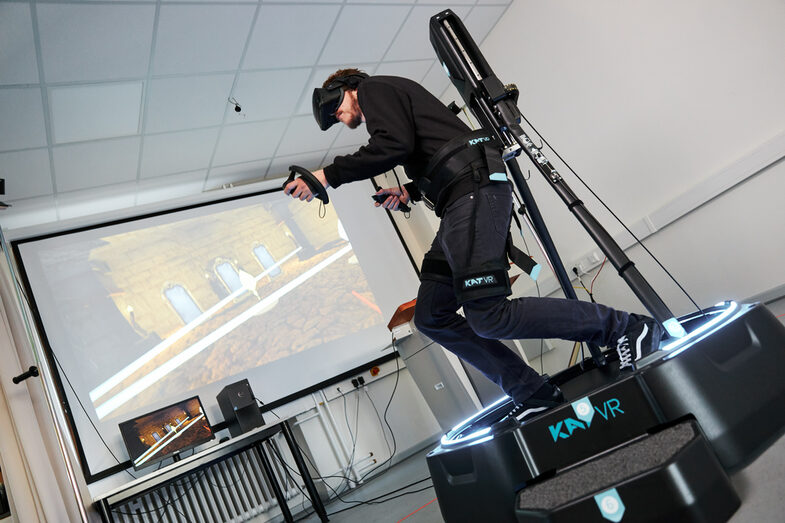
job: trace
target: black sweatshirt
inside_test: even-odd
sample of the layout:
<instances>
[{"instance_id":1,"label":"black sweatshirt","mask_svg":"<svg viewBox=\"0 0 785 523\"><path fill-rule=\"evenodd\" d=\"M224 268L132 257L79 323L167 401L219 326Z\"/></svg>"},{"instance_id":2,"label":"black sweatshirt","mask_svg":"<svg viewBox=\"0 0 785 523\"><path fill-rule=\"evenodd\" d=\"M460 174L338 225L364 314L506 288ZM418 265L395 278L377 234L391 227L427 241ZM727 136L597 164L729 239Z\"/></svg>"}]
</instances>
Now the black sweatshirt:
<instances>
[{"instance_id":1,"label":"black sweatshirt","mask_svg":"<svg viewBox=\"0 0 785 523\"><path fill-rule=\"evenodd\" d=\"M467 133L471 130L442 103L419 84L406 78L387 76L373 76L362 81L358 87L358 102L364 116L370 137L368 143L351 155L335 157L333 164L323 168L330 187L337 187L341 184L370 178L388 171L398 165L402 165L410 179L416 181L422 176L432 155L445 143L456 136Z\"/></svg>"}]
</instances>

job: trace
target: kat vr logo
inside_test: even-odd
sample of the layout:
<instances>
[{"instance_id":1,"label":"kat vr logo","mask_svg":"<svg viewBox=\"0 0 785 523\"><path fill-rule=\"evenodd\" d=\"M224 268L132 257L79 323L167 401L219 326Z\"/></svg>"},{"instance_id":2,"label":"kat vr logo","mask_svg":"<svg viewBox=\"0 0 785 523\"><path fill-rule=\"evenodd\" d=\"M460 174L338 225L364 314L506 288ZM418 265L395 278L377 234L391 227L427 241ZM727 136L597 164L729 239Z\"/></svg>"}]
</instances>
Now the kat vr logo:
<instances>
[{"instance_id":1,"label":"kat vr logo","mask_svg":"<svg viewBox=\"0 0 785 523\"><path fill-rule=\"evenodd\" d=\"M582 431L589 430L596 414L606 421L611 421L618 416L626 414L621 407L620 401L616 398L612 398L603 402L601 406L594 406L587 396L572 403L571 405L575 413L576 417L568 417L548 427L551 436L554 442L570 438L575 431Z\"/></svg>"}]
</instances>

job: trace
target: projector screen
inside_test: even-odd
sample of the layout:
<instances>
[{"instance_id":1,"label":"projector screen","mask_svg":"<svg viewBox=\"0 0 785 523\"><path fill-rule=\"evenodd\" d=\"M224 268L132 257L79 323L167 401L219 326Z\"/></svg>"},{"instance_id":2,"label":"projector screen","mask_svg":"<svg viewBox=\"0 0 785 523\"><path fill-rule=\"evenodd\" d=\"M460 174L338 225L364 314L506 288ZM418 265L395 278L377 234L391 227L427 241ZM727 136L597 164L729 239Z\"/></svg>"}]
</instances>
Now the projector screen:
<instances>
[{"instance_id":1,"label":"projector screen","mask_svg":"<svg viewBox=\"0 0 785 523\"><path fill-rule=\"evenodd\" d=\"M384 210L372 206L372 185L361 181L331 192L331 204L320 219L318 202L305 203L274 191L50 236L20 240L14 243L36 307L44 338L62 368L61 378L84 454L92 474L118 464L101 442L91 421L120 461L128 459L117 424L197 394L214 424L223 419L214 398L225 385L247 378L256 396L267 404L383 356L391 340L386 325L397 306L416 297L417 275Z\"/></svg>"}]
</instances>

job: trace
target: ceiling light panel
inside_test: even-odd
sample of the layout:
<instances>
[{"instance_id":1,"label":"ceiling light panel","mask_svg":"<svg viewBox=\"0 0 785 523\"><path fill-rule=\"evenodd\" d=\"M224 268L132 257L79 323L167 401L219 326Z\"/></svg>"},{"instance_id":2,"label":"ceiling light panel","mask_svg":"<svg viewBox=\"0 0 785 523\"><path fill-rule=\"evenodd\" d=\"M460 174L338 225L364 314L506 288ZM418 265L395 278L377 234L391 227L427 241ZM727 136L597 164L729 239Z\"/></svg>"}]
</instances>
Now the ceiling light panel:
<instances>
[{"instance_id":1,"label":"ceiling light panel","mask_svg":"<svg viewBox=\"0 0 785 523\"><path fill-rule=\"evenodd\" d=\"M56 87L49 89L49 99L52 117L53 138L55 143L63 143L132 135L139 133L139 126L142 95L142 82Z\"/></svg>"},{"instance_id":2,"label":"ceiling light panel","mask_svg":"<svg viewBox=\"0 0 785 523\"><path fill-rule=\"evenodd\" d=\"M312 65L318 58L325 41L340 9L338 5L310 5L305 8L301 5L266 5L262 4L243 64L243 69L276 68L285 68ZM301 39L308 43L302 43Z\"/></svg>"},{"instance_id":3,"label":"ceiling light panel","mask_svg":"<svg viewBox=\"0 0 785 523\"><path fill-rule=\"evenodd\" d=\"M155 9L153 5L57 4L36 4L44 74L46 83L61 82L106 80L143 77L147 74Z\"/></svg>"},{"instance_id":4,"label":"ceiling light panel","mask_svg":"<svg viewBox=\"0 0 785 523\"><path fill-rule=\"evenodd\" d=\"M153 70L155 75L187 73L186 74L234 70L238 67L257 5L161 5L153 65Z\"/></svg>"},{"instance_id":5,"label":"ceiling light panel","mask_svg":"<svg viewBox=\"0 0 785 523\"><path fill-rule=\"evenodd\" d=\"M0 6L0 85L21 84L30 84L38 82L38 72L33 37L31 13L29 3L12 3L2 2Z\"/></svg>"}]
</instances>

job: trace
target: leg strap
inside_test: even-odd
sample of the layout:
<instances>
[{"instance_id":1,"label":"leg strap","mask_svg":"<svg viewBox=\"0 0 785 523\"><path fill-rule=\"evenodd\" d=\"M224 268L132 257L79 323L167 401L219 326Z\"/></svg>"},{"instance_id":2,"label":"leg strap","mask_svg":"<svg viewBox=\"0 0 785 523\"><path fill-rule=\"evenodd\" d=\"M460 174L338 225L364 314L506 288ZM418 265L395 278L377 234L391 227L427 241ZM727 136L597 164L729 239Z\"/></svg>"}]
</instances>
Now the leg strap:
<instances>
[{"instance_id":1,"label":"leg strap","mask_svg":"<svg viewBox=\"0 0 785 523\"><path fill-rule=\"evenodd\" d=\"M441 282L449 284L453 284L453 274L445 255L442 253L434 253L430 251L423 258L420 274L420 280L428 280Z\"/></svg>"},{"instance_id":2,"label":"leg strap","mask_svg":"<svg viewBox=\"0 0 785 523\"><path fill-rule=\"evenodd\" d=\"M496 296L508 296L512 294L508 271L508 267L504 264L488 264L482 268L472 268L468 269L461 274L456 274L454 280L454 288L457 300L459 304L478 299Z\"/></svg>"}]
</instances>

